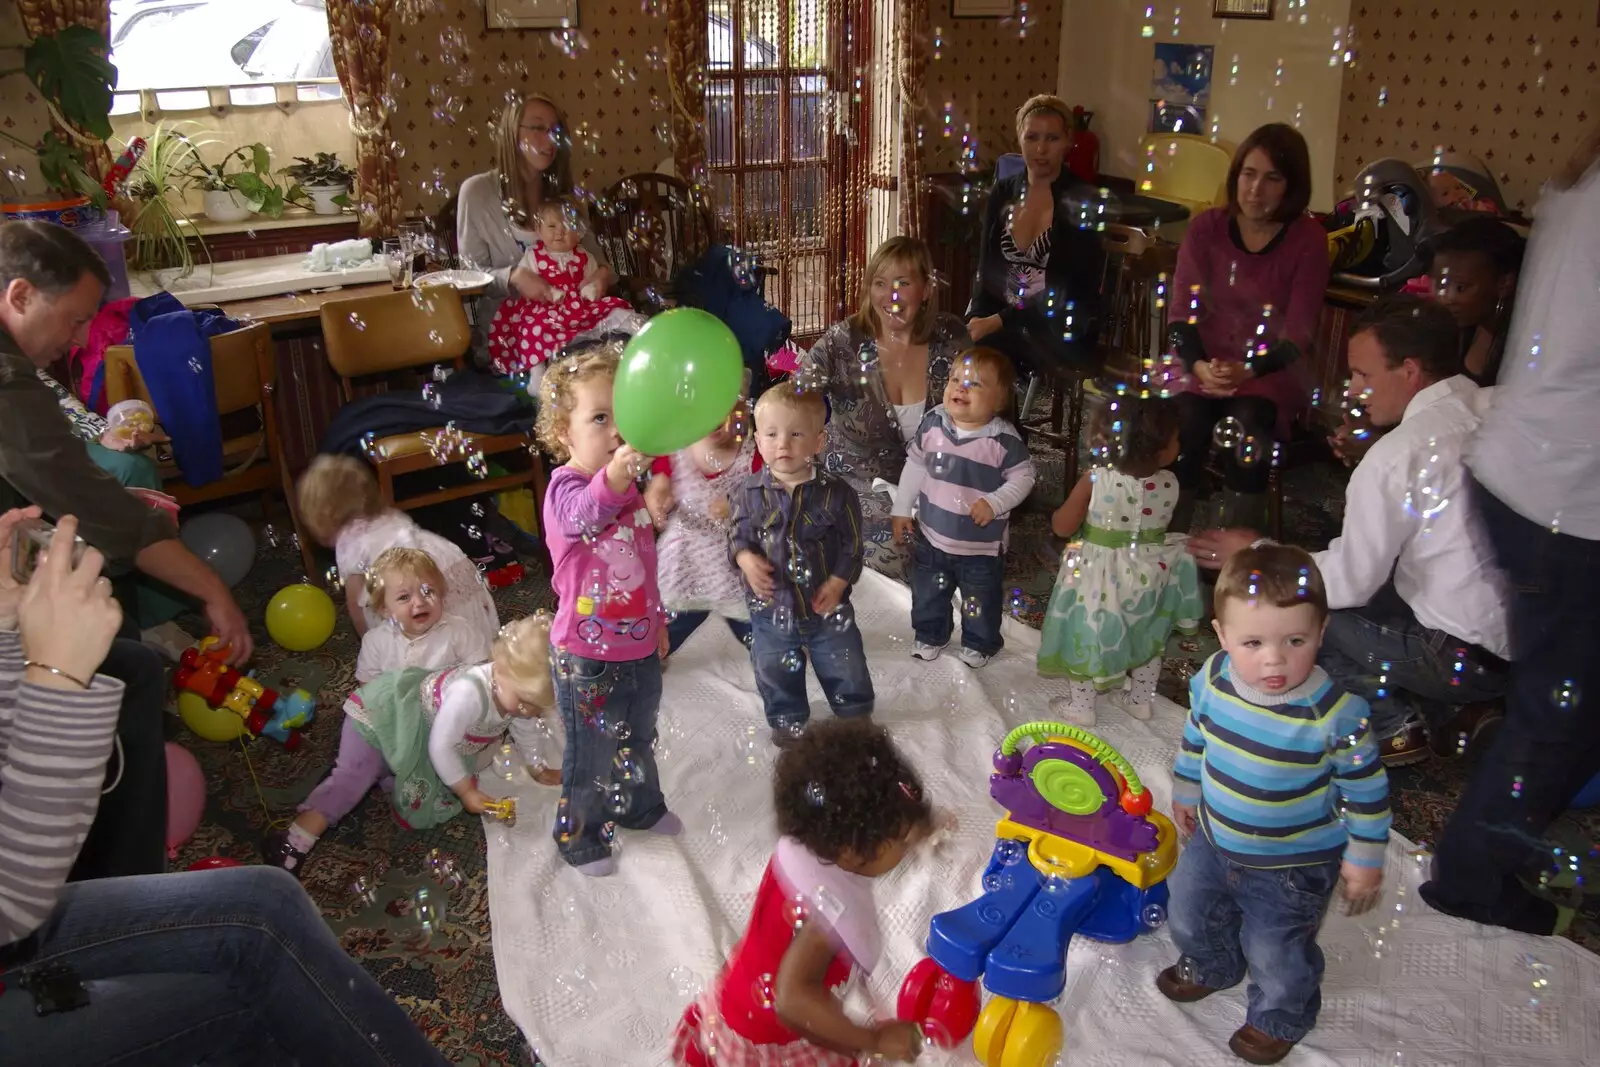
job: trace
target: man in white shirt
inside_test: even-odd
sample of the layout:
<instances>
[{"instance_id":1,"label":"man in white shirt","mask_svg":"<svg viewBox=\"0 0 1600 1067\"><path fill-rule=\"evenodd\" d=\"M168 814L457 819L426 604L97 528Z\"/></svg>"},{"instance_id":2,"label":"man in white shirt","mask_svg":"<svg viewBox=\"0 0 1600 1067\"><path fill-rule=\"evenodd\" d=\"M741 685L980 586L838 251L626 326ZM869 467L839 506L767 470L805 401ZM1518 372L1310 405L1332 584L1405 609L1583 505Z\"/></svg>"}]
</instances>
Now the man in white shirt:
<instances>
[{"instance_id":1,"label":"man in white shirt","mask_svg":"<svg viewBox=\"0 0 1600 1067\"><path fill-rule=\"evenodd\" d=\"M1458 709L1504 695L1508 646L1503 585L1467 495L1463 450L1478 427L1484 399L1476 385L1461 374L1458 334L1449 313L1435 303L1409 295L1384 298L1361 316L1353 328L1348 353L1352 392L1361 395L1374 425L1394 427L1366 452L1347 483L1342 534L1316 556L1332 610L1318 660L1336 682L1369 700L1372 727L1387 765L1403 765L1427 758L1429 729L1441 750L1453 746ZM1218 567L1252 535L1210 530L1191 539L1190 547L1201 566ZM1460 719L1481 722L1477 709Z\"/></svg>"},{"instance_id":2,"label":"man in white shirt","mask_svg":"<svg viewBox=\"0 0 1600 1067\"><path fill-rule=\"evenodd\" d=\"M1561 179L1544 191L1524 265L1495 401L1465 455L1485 530L1510 584L1509 625L1512 665L1504 724L1488 749L1438 841L1433 878L1419 888L1428 905L1455 916L1538 934L1558 933L1571 918L1586 874L1591 888L1599 881L1580 852L1569 855L1542 838L1549 825L1600 770L1600 355L1600 130L1595 127Z\"/></svg>"}]
</instances>

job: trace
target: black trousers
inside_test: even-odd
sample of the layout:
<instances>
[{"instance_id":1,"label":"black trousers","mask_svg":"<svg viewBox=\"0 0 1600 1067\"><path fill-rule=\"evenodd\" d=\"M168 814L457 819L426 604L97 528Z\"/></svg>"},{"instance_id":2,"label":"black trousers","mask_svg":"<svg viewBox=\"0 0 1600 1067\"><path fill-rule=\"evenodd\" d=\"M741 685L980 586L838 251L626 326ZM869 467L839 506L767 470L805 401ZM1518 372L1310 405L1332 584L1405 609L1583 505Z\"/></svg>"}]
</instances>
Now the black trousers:
<instances>
[{"instance_id":1,"label":"black trousers","mask_svg":"<svg viewBox=\"0 0 1600 1067\"><path fill-rule=\"evenodd\" d=\"M1511 593L1508 618L1511 655L1505 720L1473 776L1437 843L1435 877L1419 890L1431 907L1459 917L1536 934L1551 934L1557 915L1555 905L1525 888L1516 875L1554 874L1558 861L1540 837L1600 766L1600 660L1594 653L1600 638L1600 542L1557 533L1520 515L1468 477L1469 497L1481 518Z\"/></svg>"},{"instance_id":2,"label":"black trousers","mask_svg":"<svg viewBox=\"0 0 1600 1067\"><path fill-rule=\"evenodd\" d=\"M117 638L98 671L124 683L125 691L117 731L121 751L114 749L108 768L107 783L116 786L103 795L94 821L68 879L74 881L165 872L166 859L167 783L163 716L167 682L165 665L158 654L134 640Z\"/></svg>"},{"instance_id":3,"label":"black trousers","mask_svg":"<svg viewBox=\"0 0 1600 1067\"><path fill-rule=\"evenodd\" d=\"M1186 391L1175 396L1181 412L1180 455L1173 471L1182 489L1192 491L1201 487L1217 424L1230 416L1243 425L1243 433L1255 439L1254 462L1241 464L1238 449L1219 450L1225 489L1246 493L1263 493L1267 491L1277 415L1275 403L1270 399L1254 396L1210 397Z\"/></svg>"}]
</instances>

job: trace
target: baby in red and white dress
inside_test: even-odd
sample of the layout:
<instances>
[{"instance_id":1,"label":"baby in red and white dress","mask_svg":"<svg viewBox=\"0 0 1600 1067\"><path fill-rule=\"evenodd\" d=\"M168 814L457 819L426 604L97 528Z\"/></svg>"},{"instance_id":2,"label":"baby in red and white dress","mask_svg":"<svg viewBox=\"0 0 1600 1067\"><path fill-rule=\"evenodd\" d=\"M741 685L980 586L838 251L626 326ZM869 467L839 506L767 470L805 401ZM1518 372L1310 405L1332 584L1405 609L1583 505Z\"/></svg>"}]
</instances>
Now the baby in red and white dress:
<instances>
[{"instance_id":1,"label":"baby in red and white dress","mask_svg":"<svg viewBox=\"0 0 1600 1067\"><path fill-rule=\"evenodd\" d=\"M579 334L602 327L635 333L641 321L625 300L604 295L597 260L578 245L584 232L582 217L573 202L560 198L542 203L537 214L537 240L524 256L518 268L537 277L534 295L515 295L502 302L489 325L489 352L495 371L501 374L542 376L543 365L554 358L566 344ZM537 391L537 380L530 380L529 391Z\"/></svg>"}]
</instances>

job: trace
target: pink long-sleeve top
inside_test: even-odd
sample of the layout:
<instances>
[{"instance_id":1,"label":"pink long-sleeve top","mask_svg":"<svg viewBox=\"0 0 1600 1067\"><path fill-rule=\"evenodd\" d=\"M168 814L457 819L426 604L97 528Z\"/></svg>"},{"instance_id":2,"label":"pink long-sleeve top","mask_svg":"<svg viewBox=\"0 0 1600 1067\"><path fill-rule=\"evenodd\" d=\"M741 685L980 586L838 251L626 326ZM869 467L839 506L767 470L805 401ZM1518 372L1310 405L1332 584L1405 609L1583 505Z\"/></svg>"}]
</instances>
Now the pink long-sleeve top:
<instances>
[{"instance_id":1,"label":"pink long-sleeve top","mask_svg":"<svg viewBox=\"0 0 1600 1067\"><path fill-rule=\"evenodd\" d=\"M637 660L656 653L661 614L654 528L640 492L633 484L622 495L611 491L603 469L592 476L566 464L551 473L544 500L543 517L553 568L552 586L559 602L551 634L551 645L584 658L614 662Z\"/></svg>"},{"instance_id":2,"label":"pink long-sleeve top","mask_svg":"<svg viewBox=\"0 0 1600 1067\"><path fill-rule=\"evenodd\" d=\"M1287 436L1293 418L1307 406L1307 369L1329 279L1328 245L1325 233L1318 223L1305 215L1286 225L1267 247L1253 254L1241 246L1227 208L1212 208L1192 220L1182 242L1170 297L1170 321L1176 323L1193 314L1208 360L1229 362L1242 360L1281 339L1293 342L1300 350L1302 359L1286 368L1249 379L1238 388L1238 395L1266 397L1277 405L1277 429L1280 439ZM1190 381L1189 391L1199 392L1198 381Z\"/></svg>"}]
</instances>

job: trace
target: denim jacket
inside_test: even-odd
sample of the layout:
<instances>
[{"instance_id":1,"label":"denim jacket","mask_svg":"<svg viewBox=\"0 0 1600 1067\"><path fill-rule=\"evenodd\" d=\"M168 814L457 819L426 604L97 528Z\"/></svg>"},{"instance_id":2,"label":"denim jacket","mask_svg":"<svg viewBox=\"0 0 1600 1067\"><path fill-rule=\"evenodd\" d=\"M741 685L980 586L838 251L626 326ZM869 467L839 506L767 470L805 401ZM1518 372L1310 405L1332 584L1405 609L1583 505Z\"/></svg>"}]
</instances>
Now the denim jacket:
<instances>
[{"instance_id":1,"label":"denim jacket","mask_svg":"<svg viewBox=\"0 0 1600 1067\"><path fill-rule=\"evenodd\" d=\"M796 621L812 618L811 598L830 577L839 577L851 586L859 579L864 557L860 500L855 490L840 477L823 471L791 490L773 476L769 468L749 477L731 499L733 527L730 537L730 559L749 549L765 557L773 566L774 591L770 606L790 609Z\"/></svg>"}]
</instances>

